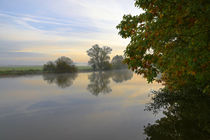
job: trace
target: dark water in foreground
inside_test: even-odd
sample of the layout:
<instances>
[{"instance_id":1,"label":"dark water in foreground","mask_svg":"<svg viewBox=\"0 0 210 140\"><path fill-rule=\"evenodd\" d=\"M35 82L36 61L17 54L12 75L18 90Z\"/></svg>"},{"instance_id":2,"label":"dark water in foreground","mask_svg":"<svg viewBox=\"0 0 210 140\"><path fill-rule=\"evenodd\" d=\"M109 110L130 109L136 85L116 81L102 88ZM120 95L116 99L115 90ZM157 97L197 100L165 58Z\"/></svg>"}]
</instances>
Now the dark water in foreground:
<instances>
[{"instance_id":1,"label":"dark water in foreground","mask_svg":"<svg viewBox=\"0 0 210 140\"><path fill-rule=\"evenodd\" d=\"M41 75L29 77L0 78L0 140L140 140L146 138L143 133L144 127L149 123L154 123L154 121L163 116L161 115L154 116L152 112L144 111L146 102L147 104L150 100L149 93L152 90L157 90L162 86L158 84L147 84L146 80L128 71L113 71L115 72L97 73L86 73L55 75Z\"/></svg>"}]
</instances>

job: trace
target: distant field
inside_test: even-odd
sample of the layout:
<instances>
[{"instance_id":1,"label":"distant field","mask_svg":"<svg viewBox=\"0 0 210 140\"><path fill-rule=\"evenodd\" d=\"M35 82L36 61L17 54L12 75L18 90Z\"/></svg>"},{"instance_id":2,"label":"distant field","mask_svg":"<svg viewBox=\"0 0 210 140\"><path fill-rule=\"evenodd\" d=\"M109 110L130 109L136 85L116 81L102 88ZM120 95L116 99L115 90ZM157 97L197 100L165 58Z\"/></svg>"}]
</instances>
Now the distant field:
<instances>
[{"instance_id":1,"label":"distant field","mask_svg":"<svg viewBox=\"0 0 210 140\"><path fill-rule=\"evenodd\" d=\"M38 74L42 73L42 66L9 66L5 67L0 67L0 75L2 76L13 75L17 75L32 74Z\"/></svg>"},{"instance_id":2,"label":"distant field","mask_svg":"<svg viewBox=\"0 0 210 140\"><path fill-rule=\"evenodd\" d=\"M41 66L10 66L12 67L6 66L8 67L0 67L0 72L3 71L19 71L32 70L42 70L43 67Z\"/></svg>"},{"instance_id":3,"label":"distant field","mask_svg":"<svg viewBox=\"0 0 210 140\"><path fill-rule=\"evenodd\" d=\"M17 75L32 74L38 74L42 73L43 66L5 66L7 67L0 66L0 75ZM77 66L79 72L91 71L91 67L89 66Z\"/></svg>"}]
</instances>

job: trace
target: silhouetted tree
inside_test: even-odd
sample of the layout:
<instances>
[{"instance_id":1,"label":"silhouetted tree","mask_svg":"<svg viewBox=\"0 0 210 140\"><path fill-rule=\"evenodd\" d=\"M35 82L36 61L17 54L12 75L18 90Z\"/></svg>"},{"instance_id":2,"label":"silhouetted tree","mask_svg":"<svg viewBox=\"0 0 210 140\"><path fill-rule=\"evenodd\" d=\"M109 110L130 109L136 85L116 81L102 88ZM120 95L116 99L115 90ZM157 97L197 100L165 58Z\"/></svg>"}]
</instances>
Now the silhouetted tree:
<instances>
[{"instance_id":1,"label":"silhouetted tree","mask_svg":"<svg viewBox=\"0 0 210 140\"><path fill-rule=\"evenodd\" d=\"M72 72L76 72L76 68L73 62L70 58L63 56L59 58L55 61L56 67L56 73L65 73Z\"/></svg>"},{"instance_id":2,"label":"silhouetted tree","mask_svg":"<svg viewBox=\"0 0 210 140\"><path fill-rule=\"evenodd\" d=\"M101 48L100 49L99 45L95 44L97 45L91 46L93 47L88 50L87 51L88 56L90 56L90 61L89 59L88 64L92 67L94 71L97 70L105 70L110 68L109 61L110 58L108 54L110 54L112 50L110 47L105 46Z\"/></svg>"},{"instance_id":3,"label":"silhouetted tree","mask_svg":"<svg viewBox=\"0 0 210 140\"><path fill-rule=\"evenodd\" d=\"M55 63L51 61L47 62L45 65L44 63L43 70L44 72L48 72L51 73L55 72L56 68Z\"/></svg>"},{"instance_id":4,"label":"silhouetted tree","mask_svg":"<svg viewBox=\"0 0 210 140\"><path fill-rule=\"evenodd\" d=\"M49 73L69 73L76 72L77 70L77 69L73 62L70 58L63 56L59 58L54 62L50 61L46 64L44 66L43 71Z\"/></svg>"},{"instance_id":5,"label":"silhouetted tree","mask_svg":"<svg viewBox=\"0 0 210 140\"><path fill-rule=\"evenodd\" d=\"M113 70L114 69L119 69L128 68L127 64L124 64L123 61L123 56L119 55L117 55L113 57L111 62Z\"/></svg>"}]
</instances>

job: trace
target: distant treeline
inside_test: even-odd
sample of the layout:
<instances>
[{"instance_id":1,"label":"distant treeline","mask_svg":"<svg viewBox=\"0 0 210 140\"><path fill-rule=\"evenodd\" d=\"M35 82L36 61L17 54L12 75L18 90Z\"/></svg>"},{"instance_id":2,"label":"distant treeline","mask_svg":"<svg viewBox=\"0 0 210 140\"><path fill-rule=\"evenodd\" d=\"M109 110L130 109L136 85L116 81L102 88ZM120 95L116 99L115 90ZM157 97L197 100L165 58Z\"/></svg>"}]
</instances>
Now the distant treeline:
<instances>
[{"instance_id":1,"label":"distant treeline","mask_svg":"<svg viewBox=\"0 0 210 140\"><path fill-rule=\"evenodd\" d=\"M101 48L97 44L93 46L88 50L87 51L88 56L90 56L90 61L89 59L88 64L92 67L92 71L101 71L115 69L126 69L128 68L127 64L124 64L123 61L123 56L119 55L114 56L110 63L110 58L109 54L111 53L112 49L109 47L105 46ZM54 61L55 62L51 61L47 62L43 67L43 72L48 73L73 73L78 71L77 67L75 66L73 61L70 58L63 56Z\"/></svg>"},{"instance_id":2,"label":"distant treeline","mask_svg":"<svg viewBox=\"0 0 210 140\"><path fill-rule=\"evenodd\" d=\"M87 51L88 56L90 56L90 61L89 59L88 63L92 68L95 71L100 71L114 69L121 69L128 68L126 63L125 65L123 62L123 56L119 55L114 56L111 61L111 63L109 62L110 58L109 54L111 53L112 49L110 47L104 46L101 49L97 44L93 46L88 50Z\"/></svg>"},{"instance_id":3,"label":"distant treeline","mask_svg":"<svg viewBox=\"0 0 210 140\"><path fill-rule=\"evenodd\" d=\"M65 56L60 56L57 60L53 61L49 61L45 64L43 66L39 66L33 67L35 66L15 67L0 67L0 76L18 75L33 74L52 73L73 73L77 72L100 71L110 70L117 69L126 69L128 68L127 64L124 64L123 61L124 60L123 56L119 55L114 56L110 62L110 58L109 54L111 54L112 49L109 47L105 46L101 48L97 44L92 46L88 51L87 49L87 55L91 58L88 62L89 66L75 66L75 65L72 59Z\"/></svg>"}]
</instances>

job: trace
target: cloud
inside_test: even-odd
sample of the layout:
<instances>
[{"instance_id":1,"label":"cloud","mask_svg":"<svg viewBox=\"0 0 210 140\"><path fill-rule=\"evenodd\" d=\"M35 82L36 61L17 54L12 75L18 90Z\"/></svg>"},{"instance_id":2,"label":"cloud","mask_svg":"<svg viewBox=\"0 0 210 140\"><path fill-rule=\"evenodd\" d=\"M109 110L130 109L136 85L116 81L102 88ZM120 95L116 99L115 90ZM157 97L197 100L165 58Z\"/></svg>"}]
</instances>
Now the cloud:
<instances>
[{"instance_id":1,"label":"cloud","mask_svg":"<svg viewBox=\"0 0 210 140\"><path fill-rule=\"evenodd\" d=\"M142 11L134 7L134 1L128 0L102 0L98 1L92 0L45 0L47 1L39 0L13 0L12 4L6 0L0 0L0 53L5 53L4 58L12 61L14 59L26 55L24 53L35 53L37 54L42 53L50 58L59 56L60 55L68 55L75 58L77 62L87 62L88 58L85 51L95 44L113 47L113 54L122 53L129 41L120 38L116 26L120 21L124 13L125 14L138 14ZM11 57L13 52L22 52L23 54ZM35 60L38 59L34 57L31 58ZM0 63L4 60L0 59Z\"/></svg>"}]
</instances>

